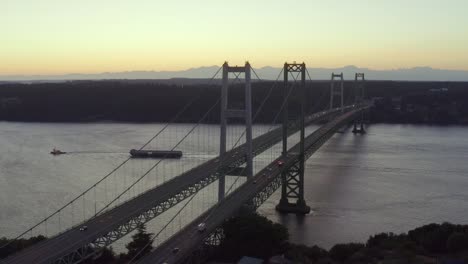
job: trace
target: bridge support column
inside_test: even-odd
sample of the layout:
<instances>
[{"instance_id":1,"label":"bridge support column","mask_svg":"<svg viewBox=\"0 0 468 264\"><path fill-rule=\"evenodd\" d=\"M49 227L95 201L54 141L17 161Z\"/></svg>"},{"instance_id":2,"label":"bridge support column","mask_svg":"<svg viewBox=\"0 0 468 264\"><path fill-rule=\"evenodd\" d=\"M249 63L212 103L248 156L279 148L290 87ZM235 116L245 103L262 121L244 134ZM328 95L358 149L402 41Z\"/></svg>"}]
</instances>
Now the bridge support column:
<instances>
[{"instance_id":1,"label":"bridge support column","mask_svg":"<svg viewBox=\"0 0 468 264\"><path fill-rule=\"evenodd\" d=\"M298 161L294 164L283 170L281 175L282 189L282 195L279 204L275 207L279 212L286 213L306 214L310 212L310 207L306 205L304 197L304 183L305 157L304 153L305 149L305 99L306 95L305 88L305 74L306 68L305 63L299 64L291 64L285 63L284 68L284 90L286 94L289 87L288 78L288 74L291 72L301 72L300 103L300 151ZM283 107L283 150L282 154L285 158L287 154L287 141L288 107L288 102L286 101ZM290 203L289 199L296 200ZM286 95L284 98L288 98Z\"/></svg>"},{"instance_id":2,"label":"bridge support column","mask_svg":"<svg viewBox=\"0 0 468 264\"><path fill-rule=\"evenodd\" d=\"M330 92L330 109L334 109L334 98L337 96L341 97L340 98L340 107L343 112L344 100L344 84L343 73L338 74L332 73L331 77ZM336 90L337 86L334 85L338 82L339 82L339 90Z\"/></svg>"},{"instance_id":3,"label":"bridge support column","mask_svg":"<svg viewBox=\"0 0 468 264\"><path fill-rule=\"evenodd\" d=\"M362 104L364 103L365 93L365 78L364 73L356 73L355 76L354 86L355 98L355 104ZM352 133L357 134L365 134L366 132L364 126L364 116L365 114L366 113L362 112L359 118L354 120Z\"/></svg>"},{"instance_id":4,"label":"bridge support column","mask_svg":"<svg viewBox=\"0 0 468 264\"><path fill-rule=\"evenodd\" d=\"M251 93L251 69L250 65L247 61L244 66L229 66L226 61L223 65L223 74L221 96L221 110L220 121L221 125L220 132L220 164L222 164L223 157L226 152L226 144L227 124L229 118L242 118L245 120L246 130L246 145L245 152L246 162L245 175L249 178L253 176L253 162L252 139L252 116ZM228 109L228 103L229 73L237 73L239 74L244 73L245 83L245 102L244 109ZM218 201L222 200L225 195L225 174L219 175L218 196Z\"/></svg>"},{"instance_id":5,"label":"bridge support column","mask_svg":"<svg viewBox=\"0 0 468 264\"><path fill-rule=\"evenodd\" d=\"M303 163L300 159L297 163L284 170L282 176L282 195L279 203L276 207L276 210L282 213L309 214L310 210L310 207L306 205L303 189L304 184L304 167L301 165ZM296 201L290 202L289 198ZM283 193L284 188L286 193Z\"/></svg>"}]
</instances>

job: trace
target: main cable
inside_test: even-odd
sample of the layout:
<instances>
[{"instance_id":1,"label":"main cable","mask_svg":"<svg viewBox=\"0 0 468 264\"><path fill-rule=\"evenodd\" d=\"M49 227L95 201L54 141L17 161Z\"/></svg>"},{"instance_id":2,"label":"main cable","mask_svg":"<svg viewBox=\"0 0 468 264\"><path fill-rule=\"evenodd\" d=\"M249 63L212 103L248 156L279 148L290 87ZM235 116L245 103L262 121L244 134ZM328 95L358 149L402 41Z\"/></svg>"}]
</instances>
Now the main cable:
<instances>
[{"instance_id":1,"label":"main cable","mask_svg":"<svg viewBox=\"0 0 468 264\"><path fill-rule=\"evenodd\" d=\"M99 180L94 184L81 193L69 202L39 222L6 243L0 247L1 249L7 246L19 238L20 238L40 225L44 223L54 216L58 214L63 210L93 189L102 182L118 170L130 160L132 156L130 156L118 165L107 174ZM139 150L141 150L149 144L156 138L166 130L168 126L174 123L194 102L200 98L202 93L199 93L187 103L184 106L172 119L142 146ZM214 80L222 68L221 66L211 78L210 78L206 87L210 86L212 81ZM59 229L59 231L56 235L61 233Z\"/></svg>"}]
</instances>

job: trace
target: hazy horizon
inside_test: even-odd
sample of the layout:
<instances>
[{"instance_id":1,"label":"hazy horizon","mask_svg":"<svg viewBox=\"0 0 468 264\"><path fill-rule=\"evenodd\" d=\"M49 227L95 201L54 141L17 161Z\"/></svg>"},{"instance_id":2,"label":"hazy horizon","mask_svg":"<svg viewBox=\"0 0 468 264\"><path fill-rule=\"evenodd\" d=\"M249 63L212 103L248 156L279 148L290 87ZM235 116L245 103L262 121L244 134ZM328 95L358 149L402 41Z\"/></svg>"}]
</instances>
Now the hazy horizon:
<instances>
[{"instance_id":1,"label":"hazy horizon","mask_svg":"<svg viewBox=\"0 0 468 264\"><path fill-rule=\"evenodd\" d=\"M332 72L343 72L345 79L353 79L356 72L364 72L367 80L384 80L407 81L468 81L468 71L458 70L436 69L426 66L409 68L385 70L378 70L366 68L362 68L352 65L349 65L338 68L307 68L312 80L325 80L329 79ZM80 80L130 79L174 79L178 78L207 79L212 78L213 76L221 66L214 65L210 66L203 66L176 71L164 71L142 70L115 72L85 73L74 73L54 75L0 75L0 81L41 81ZM275 80L282 68L273 66L255 67L255 65L251 64L253 68L260 78L266 80ZM220 72L214 78L221 78Z\"/></svg>"}]
</instances>

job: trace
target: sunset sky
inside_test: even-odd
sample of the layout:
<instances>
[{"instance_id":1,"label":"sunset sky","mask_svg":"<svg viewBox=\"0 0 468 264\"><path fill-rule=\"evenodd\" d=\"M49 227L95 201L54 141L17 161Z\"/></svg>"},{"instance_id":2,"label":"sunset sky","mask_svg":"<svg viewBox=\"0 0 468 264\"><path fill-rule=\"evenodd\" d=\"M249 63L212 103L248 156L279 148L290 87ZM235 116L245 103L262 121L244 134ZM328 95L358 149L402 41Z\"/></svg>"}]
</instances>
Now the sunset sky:
<instances>
[{"instance_id":1,"label":"sunset sky","mask_svg":"<svg viewBox=\"0 0 468 264\"><path fill-rule=\"evenodd\" d=\"M0 75L37 74L91 73L142 70L178 70L202 66L219 65L226 60L237 65L249 60L256 67L269 66L280 66L286 61L305 61L310 67L340 67L346 65L354 65L376 69L408 68L418 66L428 66L436 68L468 70L468 0L289 0L241 0L233 1L213 0L181 1L141 0L0 0Z\"/></svg>"}]
</instances>

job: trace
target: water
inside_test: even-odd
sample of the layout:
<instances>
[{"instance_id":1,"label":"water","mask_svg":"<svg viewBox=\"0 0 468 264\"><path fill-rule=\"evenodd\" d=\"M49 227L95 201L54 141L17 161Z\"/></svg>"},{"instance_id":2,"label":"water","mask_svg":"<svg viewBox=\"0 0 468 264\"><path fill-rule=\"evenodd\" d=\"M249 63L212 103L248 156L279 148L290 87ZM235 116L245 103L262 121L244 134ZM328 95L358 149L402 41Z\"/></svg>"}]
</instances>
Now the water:
<instances>
[{"instance_id":1,"label":"water","mask_svg":"<svg viewBox=\"0 0 468 264\"><path fill-rule=\"evenodd\" d=\"M280 195L277 191L258 211L264 215L288 227L293 242L311 245L317 244L327 249L335 243L355 241L364 242L369 235L380 232L405 232L424 223L448 221L467 225L466 210L468 206L468 140L465 136L468 131L466 127L447 127L384 125L372 125L366 135L354 135L348 131L342 134L337 134L323 147L307 161L305 186L307 203L314 212L304 217L278 215L274 209ZM49 214L87 188L128 157L128 150L139 146L160 129L163 125L150 124L39 124L2 122L0 126L0 236L12 236ZM178 148L184 151L184 158L180 161L167 161L161 165L161 170L156 170L143 179L123 200L127 199L180 173L215 156L218 150L218 126L204 126L194 131L195 135L184 141ZM91 193L73 205L73 212L61 214L61 225L79 224L81 220L93 214L96 207L101 207L154 164L154 160L131 160L124 171L110 179L119 184L106 183L96 194ZM215 184L197 196L187 208L168 229L166 237L198 214L201 208L208 208L216 198L217 190ZM193 125L175 125L151 147L169 148L178 142ZM162 226L178 210L177 207L147 229L156 233ZM52 229L57 229L58 219L34 233L53 233ZM270 161L273 154L268 151L255 161L258 166ZM48 153L54 147L74 153L54 157ZM262 133L269 128L257 125L255 133ZM232 134L228 139L228 146L233 146L236 137ZM239 135L242 129L238 127L231 130ZM230 179L227 184L232 184L236 179Z\"/></svg>"},{"instance_id":2,"label":"water","mask_svg":"<svg viewBox=\"0 0 468 264\"><path fill-rule=\"evenodd\" d=\"M424 224L447 221L462 224L467 224L468 195L466 191L468 187L468 140L465 136L468 131L467 127L442 127L399 125L373 125L368 130L368 134L362 136L349 133L337 134L318 152L307 161L305 188L307 204L312 207L313 213L304 217L297 217L293 215L282 216L273 209L281 194L277 192L259 211L271 219L287 226L293 241L310 245L317 244L328 249L336 243L351 242L365 242L370 235L381 232L404 232Z\"/></svg>"}]
</instances>

